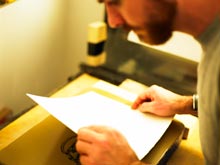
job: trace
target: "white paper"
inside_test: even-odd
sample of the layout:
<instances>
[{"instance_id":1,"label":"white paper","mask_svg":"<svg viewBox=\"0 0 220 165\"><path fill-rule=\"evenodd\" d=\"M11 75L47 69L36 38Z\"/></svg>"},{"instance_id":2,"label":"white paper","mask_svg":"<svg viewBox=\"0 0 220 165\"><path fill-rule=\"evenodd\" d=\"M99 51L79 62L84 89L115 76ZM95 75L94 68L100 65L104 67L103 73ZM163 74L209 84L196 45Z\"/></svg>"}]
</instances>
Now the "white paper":
<instances>
[{"instance_id":1,"label":"white paper","mask_svg":"<svg viewBox=\"0 0 220 165\"><path fill-rule=\"evenodd\" d=\"M77 133L80 128L85 126L96 125L103 125L112 127L116 129L122 133L126 138L128 142L133 149L137 155L140 160L151 150L161 137L164 133L170 124L172 120L171 118L163 118L148 114L145 114L135 110L132 110L129 106L99 94L91 91L81 95L77 96L70 97L64 98L52 98L44 97L28 94L27 95L46 110L52 115L72 130Z\"/></svg>"}]
</instances>

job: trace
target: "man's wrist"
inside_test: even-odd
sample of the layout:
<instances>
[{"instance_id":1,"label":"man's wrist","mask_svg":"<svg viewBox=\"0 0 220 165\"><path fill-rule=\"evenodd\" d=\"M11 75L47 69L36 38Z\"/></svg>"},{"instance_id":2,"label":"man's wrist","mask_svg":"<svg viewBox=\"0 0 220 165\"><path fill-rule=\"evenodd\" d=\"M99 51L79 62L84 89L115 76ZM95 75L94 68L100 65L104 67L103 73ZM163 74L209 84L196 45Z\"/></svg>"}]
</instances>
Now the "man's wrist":
<instances>
[{"instance_id":1,"label":"man's wrist","mask_svg":"<svg viewBox=\"0 0 220 165\"><path fill-rule=\"evenodd\" d=\"M193 98L193 102L192 109L195 111L199 110L198 109L198 102L199 96L196 94L194 94L192 100Z\"/></svg>"},{"instance_id":2,"label":"man's wrist","mask_svg":"<svg viewBox=\"0 0 220 165\"><path fill-rule=\"evenodd\" d=\"M182 100L180 104L180 110L178 114L190 114L196 116L198 115L196 110L193 109L193 103L194 105L193 100L193 96L182 96Z\"/></svg>"},{"instance_id":3,"label":"man's wrist","mask_svg":"<svg viewBox=\"0 0 220 165\"><path fill-rule=\"evenodd\" d=\"M189 96L188 104L187 108L188 106L188 114L195 115L193 116L198 116L198 111L197 113L198 105L198 97L193 95L194 96Z\"/></svg>"}]
</instances>

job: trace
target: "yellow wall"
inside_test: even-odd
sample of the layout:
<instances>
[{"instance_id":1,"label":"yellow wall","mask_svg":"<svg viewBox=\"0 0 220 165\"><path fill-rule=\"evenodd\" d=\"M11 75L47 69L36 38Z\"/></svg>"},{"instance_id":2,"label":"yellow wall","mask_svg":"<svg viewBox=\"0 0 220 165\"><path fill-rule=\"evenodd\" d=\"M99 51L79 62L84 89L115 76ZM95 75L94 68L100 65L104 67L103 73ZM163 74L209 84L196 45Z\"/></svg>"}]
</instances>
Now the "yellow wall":
<instances>
[{"instance_id":1,"label":"yellow wall","mask_svg":"<svg viewBox=\"0 0 220 165\"><path fill-rule=\"evenodd\" d=\"M13 109L15 114L23 110L34 103L24 95L28 92L38 94L45 95L66 82L68 76L76 74L78 71L78 64L84 60L86 53L86 42L87 24L93 21L99 20L103 18L103 6L96 3L96 1L90 0L17 0L16 2L0 8L0 103L1 103Z\"/></svg>"}]
</instances>

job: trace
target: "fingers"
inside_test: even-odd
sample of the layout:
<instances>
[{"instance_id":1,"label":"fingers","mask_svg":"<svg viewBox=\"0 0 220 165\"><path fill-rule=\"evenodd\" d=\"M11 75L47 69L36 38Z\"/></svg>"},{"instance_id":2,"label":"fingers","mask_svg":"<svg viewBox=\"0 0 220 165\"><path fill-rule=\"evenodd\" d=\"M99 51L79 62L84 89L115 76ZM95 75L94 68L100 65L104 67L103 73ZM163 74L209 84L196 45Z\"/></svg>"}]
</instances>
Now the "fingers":
<instances>
[{"instance_id":1,"label":"fingers","mask_svg":"<svg viewBox=\"0 0 220 165\"><path fill-rule=\"evenodd\" d=\"M102 138L102 134L99 133L101 128L100 129L96 128L93 126L89 127L86 127L79 129L78 133L77 138L76 148L79 153L83 155L89 155L91 151L92 153L93 147L92 149L93 144L97 142L98 140Z\"/></svg>"},{"instance_id":2,"label":"fingers","mask_svg":"<svg viewBox=\"0 0 220 165\"><path fill-rule=\"evenodd\" d=\"M150 113L158 116L165 117L171 117L175 115L176 114L174 110L173 109L169 107L169 105L157 103L158 102L146 102L142 104L138 107L138 110L144 113Z\"/></svg>"},{"instance_id":3,"label":"fingers","mask_svg":"<svg viewBox=\"0 0 220 165\"><path fill-rule=\"evenodd\" d=\"M153 108L153 104L155 103L151 102L145 102L143 103L138 106L138 110L144 113L153 113L154 109Z\"/></svg>"},{"instance_id":4,"label":"fingers","mask_svg":"<svg viewBox=\"0 0 220 165\"><path fill-rule=\"evenodd\" d=\"M88 129L97 133L109 132L113 130L114 129L108 126L107 126L93 125L91 126L86 127L88 128Z\"/></svg>"},{"instance_id":5,"label":"fingers","mask_svg":"<svg viewBox=\"0 0 220 165\"><path fill-rule=\"evenodd\" d=\"M118 131L113 128L105 126L88 126L90 127L85 127L80 129L78 132L78 139L76 144L76 148L77 150L80 154L80 160L81 164L97 165L106 164L123 164L133 164L130 162L138 161L138 159L136 155L132 149L130 147L127 141Z\"/></svg>"},{"instance_id":6,"label":"fingers","mask_svg":"<svg viewBox=\"0 0 220 165\"><path fill-rule=\"evenodd\" d=\"M80 129L79 129L77 137L77 141L76 146L77 151L81 154L85 154L86 155L90 154L93 150L92 146L95 144L99 143L103 141L105 141L106 135L107 134L109 134L112 130L112 128L104 126L91 126L87 127L84 127Z\"/></svg>"},{"instance_id":7,"label":"fingers","mask_svg":"<svg viewBox=\"0 0 220 165\"><path fill-rule=\"evenodd\" d=\"M94 142L94 140L98 135L96 134L98 133L92 130L88 127L85 127L78 130L80 131L78 131L77 135L78 133L77 140L80 140L88 143L92 143L93 140Z\"/></svg>"},{"instance_id":8,"label":"fingers","mask_svg":"<svg viewBox=\"0 0 220 165\"><path fill-rule=\"evenodd\" d=\"M91 144L89 143L87 143L83 141L78 140L75 146L77 151L80 155L85 155L86 156L87 154L88 156L91 150Z\"/></svg>"},{"instance_id":9,"label":"fingers","mask_svg":"<svg viewBox=\"0 0 220 165\"><path fill-rule=\"evenodd\" d=\"M92 133L89 129L85 128L84 129L80 129L78 132L76 145L76 149L78 152L79 153L82 155L88 155L88 151L92 150L91 149L92 139L94 135L93 136L93 131Z\"/></svg>"},{"instance_id":10,"label":"fingers","mask_svg":"<svg viewBox=\"0 0 220 165\"><path fill-rule=\"evenodd\" d=\"M91 159L89 155L82 155L81 153L80 158L80 162L82 165L87 164L91 165L94 164Z\"/></svg>"},{"instance_id":11,"label":"fingers","mask_svg":"<svg viewBox=\"0 0 220 165\"><path fill-rule=\"evenodd\" d=\"M131 107L133 109L137 109L141 104L145 102L149 102L153 100L152 95L150 95L150 90L148 90L138 96L136 100L134 102Z\"/></svg>"}]
</instances>

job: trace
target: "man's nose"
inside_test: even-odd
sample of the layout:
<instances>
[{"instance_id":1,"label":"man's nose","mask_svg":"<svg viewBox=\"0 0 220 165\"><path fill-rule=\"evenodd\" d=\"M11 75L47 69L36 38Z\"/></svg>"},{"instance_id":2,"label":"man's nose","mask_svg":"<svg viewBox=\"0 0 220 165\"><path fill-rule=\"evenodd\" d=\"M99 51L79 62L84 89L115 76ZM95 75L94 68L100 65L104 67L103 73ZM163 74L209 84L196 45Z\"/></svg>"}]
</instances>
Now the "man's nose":
<instances>
[{"instance_id":1,"label":"man's nose","mask_svg":"<svg viewBox=\"0 0 220 165\"><path fill-rule=\"evenodd\" d=\"M113 6L110 6L106 5L107 17L109 26L113 28L117 28L123 26L125 23L125 21L118 10Z\"/></svg>"}]
</instances>

